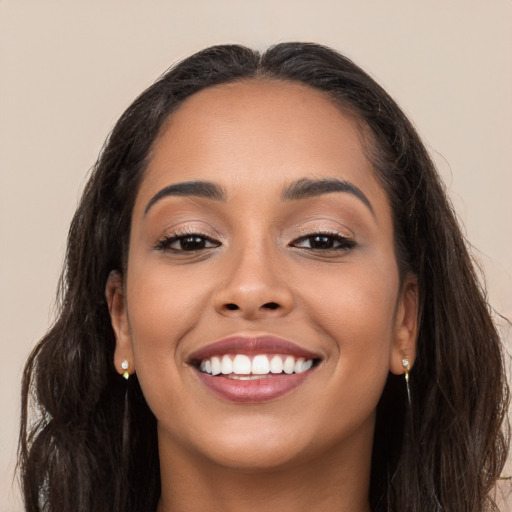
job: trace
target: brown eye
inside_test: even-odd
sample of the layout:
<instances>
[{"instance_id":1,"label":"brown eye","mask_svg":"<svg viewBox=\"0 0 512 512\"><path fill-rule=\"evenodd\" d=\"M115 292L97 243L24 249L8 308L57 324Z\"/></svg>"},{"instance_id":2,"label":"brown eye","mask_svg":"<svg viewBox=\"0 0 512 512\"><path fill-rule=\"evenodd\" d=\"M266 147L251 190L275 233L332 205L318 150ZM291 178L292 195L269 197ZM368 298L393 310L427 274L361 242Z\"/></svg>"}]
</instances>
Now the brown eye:
<instances>
[{"instance_id":1,"label":"brown eye","mask_svg":"<svg viewBox=\"0 0 512 512\"><path fill-rule=\"evenodd\" d=\"M325 235L316 235L318 236L311 237L309 241L310 247L313 249L331 249L334 247L335 241L333 238Z\"/></svg>"},{"instance_id":2,"label":"brown eye","mask_svg":"<svg viewBox=\"0 0 512 512\"><path fill-rule=\"evenodd\" d=\"M206 238L194 235L190 235L179 239L177 241L180 249L185 251L189 251L200 250L205 248L207 244Z\"/></svg>"},{"instance_id":3,"label":"brown eye","mask_svg":"<svg viewBox=\"0 0 512 512\"><path fill-rule=\"evenodd\" d=\"M176 234L164 238L156 245L156 249L164 251L183 252L199 251L217 247L221 244L217 241L203 235L197 234L190 234L182 235Z\"/></svg>"},{"instance_id":4,"label":"brown eye","mask_svg":"<svg viewBox=\"0 0 512 512\"><path fill-rule=\"evenodd\" d=\"M353 248L356 244L355 241L342 235L338 234L319 233L317 234L313 234L301 237L292 243L292 246L317 251L328 251L345 250Z\"/></svg>"}]
</instances>

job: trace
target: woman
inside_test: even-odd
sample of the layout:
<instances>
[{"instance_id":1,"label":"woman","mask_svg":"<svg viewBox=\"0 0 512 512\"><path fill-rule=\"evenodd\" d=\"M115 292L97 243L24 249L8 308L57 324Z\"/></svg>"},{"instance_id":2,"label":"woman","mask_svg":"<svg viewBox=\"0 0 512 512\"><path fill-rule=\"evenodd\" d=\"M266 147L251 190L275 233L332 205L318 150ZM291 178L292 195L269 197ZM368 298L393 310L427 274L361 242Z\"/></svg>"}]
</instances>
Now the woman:
<instances>
[{"instance_id":1,"label":"woman","mask_svg":"<svg viewBox=\"0 0 512 512\"><path fill-rule=\"evenodd\" d=\"M70 229L60 317L28 360L24 381L20 462L27 510L166 511L224 510L479 511L492 509L491 491L506 458L507 440L502 428L508 400L500 343L457 222L429 156L413 128L393 100L362 70L332 50L313 44L285 43L260 54L239 46L212 47L189 58L170 70L134 102L116 124L90 179ZM32 395L41 415L37 422L27 417Z\"/></svg>"}]
</instances>

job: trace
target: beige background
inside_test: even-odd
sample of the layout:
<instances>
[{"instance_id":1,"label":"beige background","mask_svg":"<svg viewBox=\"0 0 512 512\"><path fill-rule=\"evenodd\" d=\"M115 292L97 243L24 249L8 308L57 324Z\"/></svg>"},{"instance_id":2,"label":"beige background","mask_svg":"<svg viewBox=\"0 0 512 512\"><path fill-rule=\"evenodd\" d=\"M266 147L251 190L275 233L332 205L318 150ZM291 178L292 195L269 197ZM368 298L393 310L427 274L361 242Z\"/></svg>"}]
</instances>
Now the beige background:
<instances>
[{"instance_id":1,"label":"beige background","mask_svg":"<svg viewBox=\"0 0 512 512\"><path fill-rule=\"evenodd\" d=\"M50 324L56 284L65 246L67 228L84 182L107 133L129 102L171 64L206 45L239 41L259 49L283 40L312 40L339 48L377 78L398 101L418 127L439 166L470 241L477 247L476 257L486 271L492 305L512 319L512 171L512 1L361 1L325 0L253 1L249 0L127 1L90 0L86 1L0 0L0 379L0 409L3 413L0 428L0 512L22 511L12 480L19 412L19 384L22 365L28 353Z\"/></svg>"}]
</instances>

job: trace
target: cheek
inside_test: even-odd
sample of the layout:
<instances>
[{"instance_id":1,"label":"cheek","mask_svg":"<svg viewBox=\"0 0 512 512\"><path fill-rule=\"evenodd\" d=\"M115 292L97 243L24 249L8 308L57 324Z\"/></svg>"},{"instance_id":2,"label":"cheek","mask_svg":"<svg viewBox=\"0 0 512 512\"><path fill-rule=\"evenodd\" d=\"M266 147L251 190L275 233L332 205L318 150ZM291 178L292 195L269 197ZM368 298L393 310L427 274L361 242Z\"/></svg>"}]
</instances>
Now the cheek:
<instances>
[{"instance_id":1,"label":"cheek","mask_svg":"<svg viewBox=\"0 0 512 512\"><path fill-rule=\"evenodd\" d=\"M186 411L188 391L181 377L180 367L184 364L182 358L183 350L181 341L201 322L200 316L207 306L205 298L204 279L196 278L192 279L184 272L168 266L163 262L148 262L133 256L128 270L127 287L129 321L136 373L148 405L158 419L166 423L179 425L180 417L186 426L187 421L183 414L176 417L175 410Z\"/></svg>"},{"instance_id":2,"label":"cheek","mask_svg":"<svg viewBox=\"0 0 512 512\"><path fill-rule=\"evenodd\" d=\"M352 347L356 349L366 341L372 340L376 343L389 341L393 331L395 310L399 284L398 274L391 261L391 266L377 265L365 264L341 265L328 271L312 275L302 274L300 294L301 300L308 303L308 309L316 318L315 324L328 330L339 342L342 347L348 349Z\"/></svg>"},{"instance_id":3,"label":"cheek","mask_svg":"<svg viewBox=\"0 0 512 512\"><path fill-rule=\"evenodd\" d=\"M302 278L300 300L308 305L305 310L309 316L310 324L314 325L320 336L330 339L332 350L326 363L335 377L333 381L353 389L356 397L370 392L374 401L378 400L389 371L389 359L395 333L395 310L399 284L398 273L391 260L390 265L355 265L350 268L342 265L328 273L315 275L314 279Z\"/></svg>"},{"instance_id":4,"label":"cheek","mask_svg":"<svg viewBox=\"0 0 512 512\"><path fill-rule=\"evenodd\" d=\"M204 280L199 277L190 280L184 272L172 270L164 263L140 264L134 256L128 269L127 292L129 300L128 308L130 328L136 368L139 375L154 375L155 371L172 373L172 366L178 364L180 341L198 323L201 312L206 308L204 286Z\"/></svg>"}]
</instances>

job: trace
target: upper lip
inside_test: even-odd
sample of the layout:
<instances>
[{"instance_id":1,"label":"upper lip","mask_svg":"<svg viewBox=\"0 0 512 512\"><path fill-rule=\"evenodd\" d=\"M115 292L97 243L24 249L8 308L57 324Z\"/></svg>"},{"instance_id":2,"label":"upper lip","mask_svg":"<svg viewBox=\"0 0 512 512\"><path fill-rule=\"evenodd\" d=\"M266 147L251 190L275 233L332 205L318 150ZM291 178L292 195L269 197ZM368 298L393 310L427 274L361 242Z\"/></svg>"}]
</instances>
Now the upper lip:
<instances>
[{"instance_id":1,"label":"upper lip","mask_svg":"<svg viewBox=\"0 0 512 512\"><path fill-rule=\"evenodd\" d=\"M203 347L192 353L188 359L190 363L193 363L216 356L227 354L276 354L291 355L297 358L301 357L305 359L321 359L320 355L305 349L285 339L269 334L240 334L226 337L213 342Z\"/></svg>"}]
</instances>

